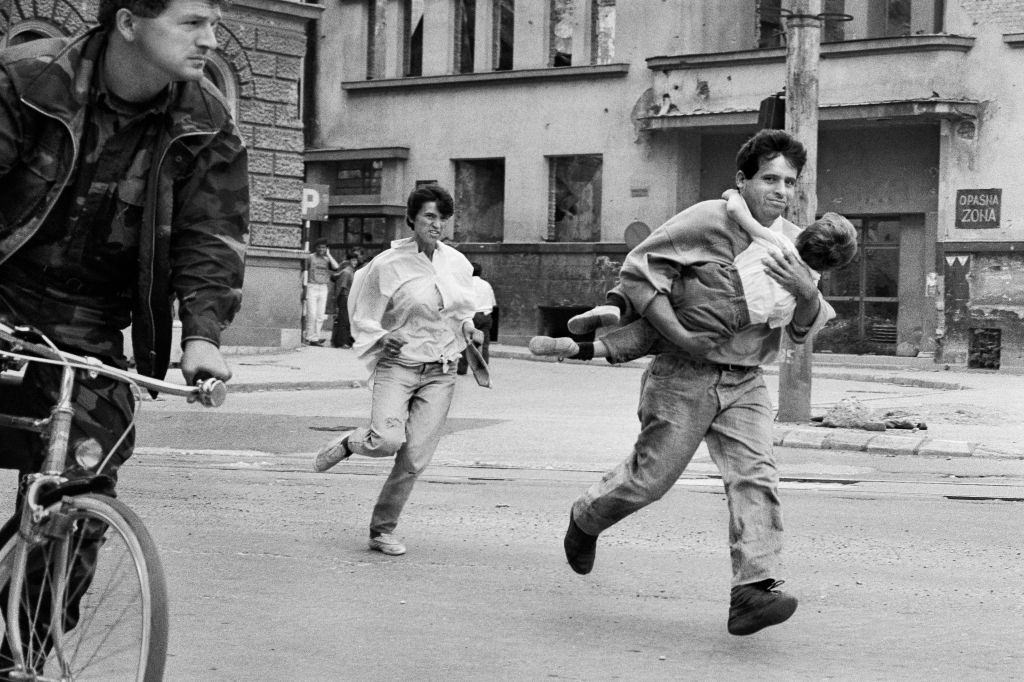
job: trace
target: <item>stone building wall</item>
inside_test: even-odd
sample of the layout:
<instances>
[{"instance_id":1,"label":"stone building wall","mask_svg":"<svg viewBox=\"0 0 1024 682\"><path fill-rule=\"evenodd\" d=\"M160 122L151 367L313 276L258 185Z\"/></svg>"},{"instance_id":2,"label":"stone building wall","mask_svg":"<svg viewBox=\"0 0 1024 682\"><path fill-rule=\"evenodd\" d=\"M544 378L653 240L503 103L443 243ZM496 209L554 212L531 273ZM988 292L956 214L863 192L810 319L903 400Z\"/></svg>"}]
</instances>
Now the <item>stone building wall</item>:
<instances>
[{"instance_id":1,"label":"stone building wall","mask_svg":"<svg viewBox=\"0 0 1024 682\"><path fill-rule=\"evenodd\" d=\"M223 90L233 104L235 117L249 151L251 211L250 242L242 310L225 336L225 343L235 345L289 345L297 341L301 310L298 302L302 239L299 200L304 177L302 155L304 143L301 90L307 46L307 26L318 18L323 7L284 0L235 0L224 8L224 17L217 31L219 46L213 63L223 71ZM0 12L0 24L12 33L27 29L39 35L76 35L95 25L97 0L74 3L63 0L10 0Z\"/></svg>"}]
</instances>

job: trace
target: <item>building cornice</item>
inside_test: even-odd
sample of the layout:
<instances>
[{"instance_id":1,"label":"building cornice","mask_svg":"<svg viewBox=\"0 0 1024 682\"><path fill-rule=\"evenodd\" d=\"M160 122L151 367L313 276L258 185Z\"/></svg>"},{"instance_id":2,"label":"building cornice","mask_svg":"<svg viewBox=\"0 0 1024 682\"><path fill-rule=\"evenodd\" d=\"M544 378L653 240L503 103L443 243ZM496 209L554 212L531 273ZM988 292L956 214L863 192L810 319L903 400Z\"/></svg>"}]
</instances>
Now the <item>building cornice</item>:
<instances>
[{"instance_id":1,"label":"building cornice","mask_svg":"<svg viewBox=\"0 0 1024 682\"><path fill-rule=\"evenodd\" d=\"M443 88L474 86L484 84L488 85L509 82L521 83L527 81L550 80L576 80L623 77L628 73L629 63L616 63L614 64L541 68L445 75L350 81L345 81L341 84L343 89L353 93L391 89L424 88L428 87Z\"/></svg>"},{"instance_id":2,"label":"building cornice","mask_svg":"<svg viewBox=\"0 0 1024 682\"><path fill-rule=\"evenodd\" d=\"M857 57L875 54L898 54L931 51L944 51L967 52L974 45L975 37L938 34L857 40L821 44L821 60ZM731 67L755 64L784 63L786 59L786 48L769 48L742 51L650 57L646 60L649 70L663 71L715 67Z\"/></svg>"},{"instance_id":3,"label":"building cornice","mask_svg":"<svg viewBox=\"0 0 1024 682\"><path fill-rule=\"evenodd\" d=\"M839 123L846 124L871 124L876 122L917 124L932 123L942 120L975 120L979 116L981 103L973 100L934 99L930 98L872 102L833 104L820 104L819 109L819 120L823 126ZM757 126L758 110L742 110L714 111L641 117L639 121L646 131L684 129L706 131L714 129L749 128Z\"/></svg>"},{"instance_id":4,"label":"building cornice","mask_svg":"<svg viewBox=\"0 0 1024 682\"><path fill-rule=\"evenodd\" d=\"M409 147L393 146L395 147L351 148L330 148L308 149L303 152L303 159L306 163L315 162L326 162L395 159L407 159L409 155Z\"/></svg>"}]
</instances>

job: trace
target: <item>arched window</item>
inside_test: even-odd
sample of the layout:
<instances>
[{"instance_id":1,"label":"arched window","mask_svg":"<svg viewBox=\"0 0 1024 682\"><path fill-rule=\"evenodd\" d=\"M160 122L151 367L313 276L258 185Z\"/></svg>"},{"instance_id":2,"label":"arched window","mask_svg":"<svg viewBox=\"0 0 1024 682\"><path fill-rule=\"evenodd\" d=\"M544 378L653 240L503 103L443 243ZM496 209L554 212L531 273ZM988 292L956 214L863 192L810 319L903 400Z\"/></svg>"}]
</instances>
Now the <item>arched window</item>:
<instances>
[{"instance_id":1,"label":"arched window","mask_svg":"<svg viewBox=\"0 0 1024 682\"><path fill-rule=\"evenodd\" d=\"M55 26L37 19L27 19L14 25L8 33L0 38L0 49L25 43L34 40L55 37L60 37L65 34Z\"/></svg>"},{"instance_id":2,"label":"arched window","mask_svg":"<svg viewBox=\"0 0 1024 682\"><path fill-rule=\"evenodd\" d=\"M238 93L237 82L233 71L227 61L219 54L215 52L208 57L204 72L205 76L220 90L227 100L232 117L237 118L236 114Z\"/></svg>"}]
</instances>

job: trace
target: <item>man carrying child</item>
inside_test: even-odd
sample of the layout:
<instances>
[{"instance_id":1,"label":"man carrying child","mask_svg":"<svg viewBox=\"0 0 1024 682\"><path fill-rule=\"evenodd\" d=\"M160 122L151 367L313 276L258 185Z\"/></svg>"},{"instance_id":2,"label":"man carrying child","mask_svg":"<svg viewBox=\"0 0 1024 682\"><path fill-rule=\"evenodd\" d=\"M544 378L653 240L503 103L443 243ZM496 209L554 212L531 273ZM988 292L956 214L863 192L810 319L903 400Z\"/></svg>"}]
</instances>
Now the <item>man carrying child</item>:
<instances>
[{"instance_id":1,"label":"man carrying child","mask_svg":"<svg viewBox=\"0 0 1024 682\"><path fill-rule=\"evenodd\" d=\"M709 263L729 266L751 243L752 237L731 219L724 200L700 202L670 219L628 254L623 264L617 294L657 331L661 340L642 381L639 411L641 430L630 456L574 501L563 546L574 571L585 575L593 568L598 534L666 493L684 471L701 441L706 441L711 456L722 475L730 513L729 536L732 565L732 587L728 629L731 634L746 635L787 620L796 609L797 599L778 590L783 526L778 490L778 475L772 451L772 404L759 366L776 358L784 330L795 343L802 343L835 314L817 291L814 274L793 250L769 250L762 260L765 273L794 299L789 322L778 326L733 319L730 335L683 327L670 298L673 286ZM755 221L794 240L801 230L781 217L795 193L796 180L807 158L802 144L781 130L762 130L743 145L737 157L736 186ZM735 287L725 307L740 312L743 290ZM707 287L706 298L713 301L713 287Z\"/></svg>"}]
</instances>

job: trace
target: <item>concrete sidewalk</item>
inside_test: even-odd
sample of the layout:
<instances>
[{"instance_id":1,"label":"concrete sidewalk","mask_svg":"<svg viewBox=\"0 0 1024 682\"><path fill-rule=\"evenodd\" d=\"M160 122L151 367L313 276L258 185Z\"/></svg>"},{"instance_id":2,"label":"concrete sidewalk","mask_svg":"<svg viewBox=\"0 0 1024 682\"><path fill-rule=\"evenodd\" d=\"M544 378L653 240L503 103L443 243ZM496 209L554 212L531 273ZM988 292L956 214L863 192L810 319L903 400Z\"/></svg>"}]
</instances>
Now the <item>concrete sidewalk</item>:
<instances>
[{"instance_id":1,"label":"concrete sidewalk","mask_svg":"<svg viewBox=\"0 0 1024 682\"><path fill-rule=\"evenodd\" d=\"M813 423L776 423L774 443L785 447L867 452L877 454L943 457L980 457L1024 459L1024 422L1018 415L1024 400L1024 376L1000 371L948 369L928 359L867 356L834 356L816 353L813 360L812 415L821 415L842 398L855 397L880 412L900 409L926 424L927 430L888 429L884 432L820 427ZM224 348L235 375L230 385L231 392L277 391L364 386L368 378L367 368L349 349L303 347L263 353L251 348ZM523 347L492 344L491 359L531 362L554 362L546 358L535 358ZM778 394L778 366L765 366L765 378L774 399ZM646 359L627 364L636 368L646 366ZM590 365L618 369L600 361L593 361Z\"/></svg>"}]
</instances>

